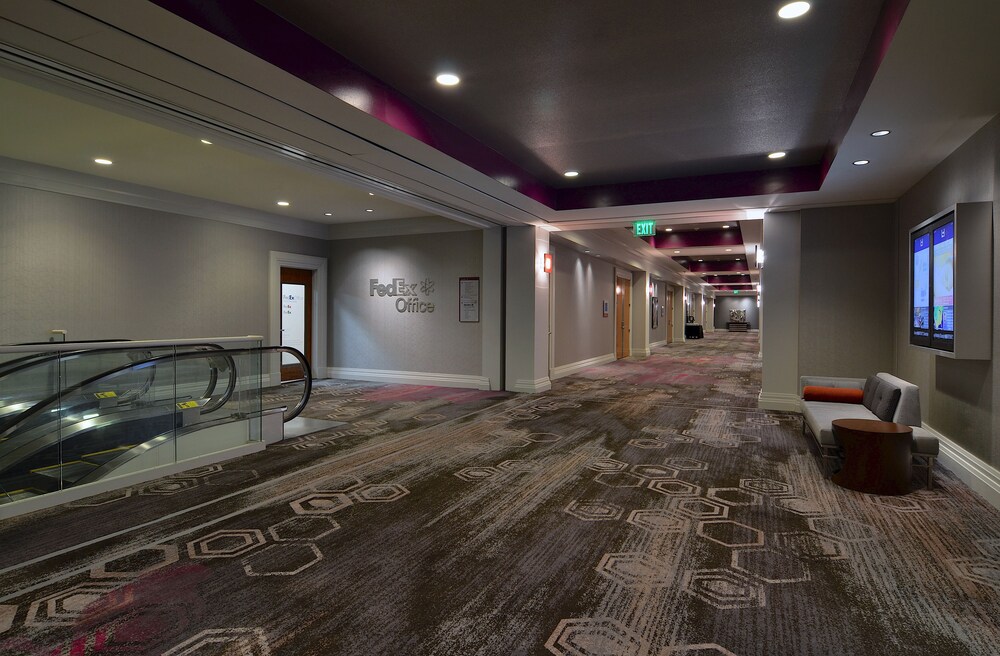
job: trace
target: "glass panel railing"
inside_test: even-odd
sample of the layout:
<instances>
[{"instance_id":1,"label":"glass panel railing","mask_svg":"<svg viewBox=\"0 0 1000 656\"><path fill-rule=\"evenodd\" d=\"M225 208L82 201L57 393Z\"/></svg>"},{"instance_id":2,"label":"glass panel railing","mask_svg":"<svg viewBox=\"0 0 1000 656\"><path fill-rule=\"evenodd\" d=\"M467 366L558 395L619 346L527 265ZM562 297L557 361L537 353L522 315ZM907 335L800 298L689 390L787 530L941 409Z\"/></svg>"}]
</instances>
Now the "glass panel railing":
<instances>
[{"instance_id":1,"label":"glass panel railing","mask_svg":"<svg viewBox=\"0 0 1000 656\"><path fill-rule=\"evenodd\" d=\"M230 340L224 346L207 344L140 345L83 355L71 350L32 358L0 352L0 379L6 378L9 406L19 407L0 416L0 504L174 463L262 440L262 363L264 356L258 339ZM17 359L21 361L7 367L5 378L3 365ZM21 381L25 389L16 389L11 381Z\"/></svg>"}]
</instances>

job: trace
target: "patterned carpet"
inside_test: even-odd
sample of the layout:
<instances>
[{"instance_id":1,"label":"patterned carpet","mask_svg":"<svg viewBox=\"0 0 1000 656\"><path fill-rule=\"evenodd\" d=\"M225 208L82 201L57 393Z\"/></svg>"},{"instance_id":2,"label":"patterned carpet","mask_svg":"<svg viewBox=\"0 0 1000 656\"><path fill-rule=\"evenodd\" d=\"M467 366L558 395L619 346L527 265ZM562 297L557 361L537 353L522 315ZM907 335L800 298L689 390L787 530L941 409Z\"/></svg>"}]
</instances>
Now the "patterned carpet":
<instances>
[{"instance_id":1,"label":"patterned carpet","mask_svg":"<svg viewBox=\"0 0 1000 656\"><path fill-rule=\"evenodd\" d=\"M648 360L611 363L556 382L552 392L530 396L334 381L319 384L307 415L348 421L349 425L283 443L260 454L6 522L0 533L0 654L455 655L561 654L569 656L960 654L1000 654L1000 513L939 467L934 490L884 498L842 490L823 477L797 415L756 410L760 374L755 334L716 333L686 344L659 348Z\"/></svg>"}]
</instances>

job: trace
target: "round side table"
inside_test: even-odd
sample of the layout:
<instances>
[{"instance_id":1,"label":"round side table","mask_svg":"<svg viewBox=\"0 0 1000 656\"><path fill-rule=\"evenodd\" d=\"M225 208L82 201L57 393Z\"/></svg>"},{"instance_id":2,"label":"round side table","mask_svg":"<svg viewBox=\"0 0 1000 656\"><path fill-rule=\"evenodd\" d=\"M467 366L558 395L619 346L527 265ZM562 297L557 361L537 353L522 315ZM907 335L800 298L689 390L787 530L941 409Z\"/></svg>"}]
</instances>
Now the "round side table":
<instances>
[{"instance_id":1,"label":"round side table","mask_svg":"<svg viewBox=\"0 0 1000 656\"><path fill-rule=\"evenodd\" d=\"M832 481L842 487L861 492L884 495L900 495L910 492L912 456L911 452L912 428L898 423L861 419L839 419L832 422L834 437L842 449L844 457L841 470L832 476Z\"/></svg>"}]
</instances>

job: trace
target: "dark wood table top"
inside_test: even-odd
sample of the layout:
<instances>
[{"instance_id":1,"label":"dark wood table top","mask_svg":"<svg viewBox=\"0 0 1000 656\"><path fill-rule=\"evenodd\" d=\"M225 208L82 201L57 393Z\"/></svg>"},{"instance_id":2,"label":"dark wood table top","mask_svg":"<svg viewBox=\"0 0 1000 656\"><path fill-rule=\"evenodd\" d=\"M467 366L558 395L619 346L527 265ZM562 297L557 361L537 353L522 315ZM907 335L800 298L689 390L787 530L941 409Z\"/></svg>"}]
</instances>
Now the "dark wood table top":
<instances>
[{"instance_id":1,"label":"dark wood table top","mask_svg":"<svg viewBox=\"0 0 1000 656\"><path fill-rule=\"evenodd\" d=\"M899 434L912 433L912 427L902 424L878 420L858 419L837 419L832 422L834 426L851 431L862 433L881 434Z\"/></svg>"}]
</instances>

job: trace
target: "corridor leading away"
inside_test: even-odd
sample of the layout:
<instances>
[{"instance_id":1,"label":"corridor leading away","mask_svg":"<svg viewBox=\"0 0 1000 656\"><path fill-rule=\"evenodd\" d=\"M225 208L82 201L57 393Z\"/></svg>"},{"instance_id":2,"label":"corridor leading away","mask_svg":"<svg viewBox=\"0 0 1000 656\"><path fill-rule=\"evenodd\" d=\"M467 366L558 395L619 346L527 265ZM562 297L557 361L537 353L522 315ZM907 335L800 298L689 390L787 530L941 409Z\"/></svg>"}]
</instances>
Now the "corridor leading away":
<instances>
[{"instance_id":1,"label":"corridor leading away","mask_svg":"<svg viewBox=\"0 0 1000 656\"><path fill-rule=\"evenodd\" d=\"M656 349L652 357L596 367L556 382L550 393L527 395L337 381L319 382L306 415L345 421L347 425L279 444L259 454L8 521L0 529L0 654L206 654L483 655L538 654L655 656L673 654L996 654L1000 648L1000 515L949 473L939 469L935 489L881 498L842 490L823 477L798 415L757 410L760 375L756 334L713 333L700 340Z\"/></svg>"}]
</instances>

